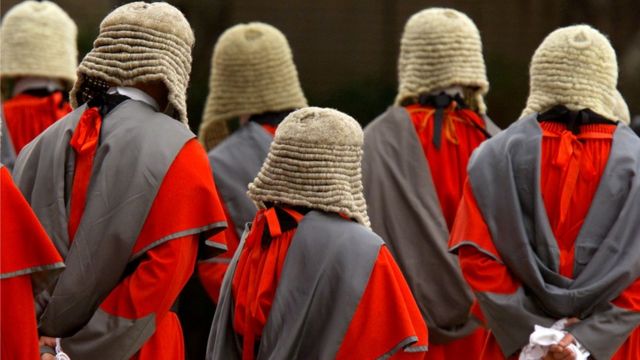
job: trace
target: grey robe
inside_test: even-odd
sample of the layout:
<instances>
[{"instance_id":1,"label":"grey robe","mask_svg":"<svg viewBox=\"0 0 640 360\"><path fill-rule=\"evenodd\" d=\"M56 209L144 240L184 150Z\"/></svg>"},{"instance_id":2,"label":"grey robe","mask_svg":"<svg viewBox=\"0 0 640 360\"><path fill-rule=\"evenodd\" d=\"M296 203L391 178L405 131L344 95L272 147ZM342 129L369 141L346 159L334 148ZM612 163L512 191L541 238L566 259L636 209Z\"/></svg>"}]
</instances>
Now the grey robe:
<instances>
[{"instance_id":1,"label":"grey robe","mask_svg":"<svg viewBox=\"0 0 640 360\"><path fill-rule=\"evenodd\" d=\"M6 126L4 118L2 112L2 106L0 103L0 163L4 164L7 169L11 172L13 168L15 161L15 151L11 139L11 137Z\"/></svg>"},{"instance_id":2,"label":"grey robe","mask_svg":"<svg viewBox=\"0 0 640 360\"><path fill-rule=\"evenodd\" d=\"M242 234L245 224L251 221L257 210L255 205L246 194L248 184L254 180L267 156L273 137L269 134L257 123L250 121L209 152L209 158L218 191L234 224L239 239Z\"/></svg>"},{"instance_id":3,"label":"grey robe","mask_svg":"<svg viewBox=\"0 0 640 360\"><path fill-rule=\"evenodd\" d=\"M430 343L445 343L468 335L479 326L479 321L468 314L474 298L460 271L455 257L448 253L449 233L432 180L431 172L412 122L406 110L401 107L391 107L365 128L363 167L364 191L373 230L386 241L405 276L429 329ZM499 130L489 119L485 118L487 130L493 134Z\"/></svg>"}]
</instances>

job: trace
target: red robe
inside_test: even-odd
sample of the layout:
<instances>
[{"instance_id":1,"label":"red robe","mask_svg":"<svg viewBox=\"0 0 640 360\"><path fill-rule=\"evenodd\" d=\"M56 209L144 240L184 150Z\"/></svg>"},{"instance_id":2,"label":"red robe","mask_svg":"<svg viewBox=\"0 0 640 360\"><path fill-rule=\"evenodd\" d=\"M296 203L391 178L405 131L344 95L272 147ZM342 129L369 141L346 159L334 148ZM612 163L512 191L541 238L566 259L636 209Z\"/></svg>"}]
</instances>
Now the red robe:
<instances>
[{"instance_id":1,"label":"red robe","mask_svg":"<svg viewBox=\"0 0 640 360\"><path fill-rule=\"evenodd\" d=\"M3 113L6 125L12 141L16 155L18 154L23 147L57 120L63 117L72 110L69 104L63 97L62 92L58 91L44 97L39 97L27 94L19 94L3 103Z\"/></svg>"},{"instance_id":2,"label":"red robe","mask_svg":"<svg viewBox=\"0 0 640 360\"><path fill-rule=\"evenodd\" d=\"M543 131L541 161L541 188L546 211L554 235L560 250L560 273L568 277L572 276L574 253L574 243L584 221L607 163L615 125L588 125L580 127L580 135L574 136L563 124L548 122L540 122ZM509 294L515 292L521 284L510 272L508 268L472 246L461 246L458 250L459 259L465 279L475 291ZM467 183L451 237L450 247L465 239L471 239L485 251L501 259L491 239L491 235L479 209L470 187ZM640 311L640 279L638 279L613 301L615 305L634 311ZM640 329L636 329L613 357L614 360L635 359L640 355ZM494 337L490 336L483 351L483 359L505 359ZM518 359L516 354L508 359Z\"/></svg>"},{"instance_id":3,"label":"red robe","mask_svg":"<svg viewBox=\"0 0 640 360\"><path fill-rule=\"evenodd\" d=\"M37 327L33 296L32 275L37 272L40 277L43 271L58 269L63 267L62 259L27 202L13 182L6 168L3 165L0 169L0 212L2 216L0 223L0 295L0 358L9 360L40 359L39 351Z\"/></svg>"},{"instance_id":4,"label":"red robe","mask_svg":"<svg viewBox=\"0 0 640 360\"><path fill-rule=\"evenodd\" d=\"M151 359L184 359L184 344L181 326L177 316L171 309L179 294L194 270L198 246L198 235L191 235L170 240L147 251L133 273L125 278L111 292L99 307L104 311L123 318L141 318L152 313L156 314L156 331L133 358L138 360ZM191 229L217 222L224 221L224 214L220 205L206 154L197 141L193 139L186 143L173 162L163 180L133 250L133 254L145 248L150 242L186 229Z\"/></svg>"},{"instance_id":5,"label":"red robe","mask_svg":"<svg viewBox=\"0 0 640 360\"><path fill-rule=\"evenodd\" d=\"M340 359L372 359L384 354L403 340L414 335L419 341L411 346L427 346L427 331L418 308L399 268L386 247L382 245L367 285L335 358ZM280 232L280 226L274 208L261 210L254 221L251 232L248 236L236 269L232 284L232 291L235 307L233 323L235 331L240 334L245 342L243 349L243 359L252 359L253 344L261 334L266 323L277 288L288 250L296 232L296 228ZM422 359L425 352L407 352L399 351L394 354L393 359ZM261 244L261 236L267 223L273 239L267 248ZM299 222L303 216L290 209L285 209Z\"/></svg>"},{"instance_id":6,"label":"red robe","mask_svg":"<svg viewBox=\"0 0 640 360\"><path fill-rule=\"evenodd\" d=\"M450 232L454 222L458 205L462 197L467 165L472 152L487 138L477 127L485 127L484 121L474 112L466 109L454 110L455 102L445 111L440 148L436 148L433 143L434 108L426 107L417 104L405 107L410 115L430 168L433 182L447 226ZM487 332L481 328L466 337L446 344L431 344L425 358L435 360L470 358L471 354L478 354L483 347Z\"/></svg>"},{"instance_id":7,"label":"red robe","mask_svg":"<svg viewBox=\"0 0 640 360\"><path fill-rule=\"evenodd\" d=\"M409 336L417 336L420 341L412 346L428 346L428 332L413 296L399 268L388 249L384 245L380 250L367 286L349 326L336 358L341 360L354 359L373 359L386 351L393 346ZM414 353L399 351L392 356L393 359L428 359L428 352L420 352ZM397 308L403 304L406 310L401 318L397 316Z\"/></svg>"}]
</instances>

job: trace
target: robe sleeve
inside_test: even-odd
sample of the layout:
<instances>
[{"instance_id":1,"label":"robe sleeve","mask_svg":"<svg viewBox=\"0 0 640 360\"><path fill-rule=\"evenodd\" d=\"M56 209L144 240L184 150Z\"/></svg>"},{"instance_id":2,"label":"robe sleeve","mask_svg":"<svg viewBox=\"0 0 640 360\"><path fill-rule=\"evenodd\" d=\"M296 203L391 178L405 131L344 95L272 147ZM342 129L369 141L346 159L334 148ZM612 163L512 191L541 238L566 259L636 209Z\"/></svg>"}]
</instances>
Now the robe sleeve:
<instances>
[{"instance_id":1,"label":"robe sleeve","mask_svg":"<svg viewBox=\"0 0 640 360\"><path fill-rule=\"evenodd\" d=\"M630 310L637 312L640 312L640 278L639 278L620 294L617 298L613 300L613 304L618 307Z\"/></svg>"},{"instance_id":2,"label":"robe sleeve","mask_svg":"<svg viewBox=\"0 0 640 360\"><path fill-rule=\"evenodd\" d=\"M213 257L208 256L203 260L199 261L197 265L197 272L202 285L210 299L217 305L222 284L226 271L233 256L239 244L239 239L226 206L222 205L227 221L228 226L224 231L217 234L213 237L214 240L222 236L227 245L227 251L217 256Z\"/></svg>"},{"instance_id":3,"label":"robe sleeve","mask_svg":"<svg viewBox=\"0 0 640 360\"><path fill-rule=\"evenodd\" d=\"M507 357L514 354L528 343L529 335L533 332L535 324L546 326L552 325L557 319L552 319L546 316L525 293L521 283L511 274L501 258L492 241L491 235L479 209L470 186L467 181L451 235L449 246L451 251L458 254L461 268L463 275L475 294L479 305L472 308L472 312L485 320L494 335L503 353Z\"/></svg>"},{"instance_id":4,"label":"robe sleeve","mask_svg":"<svg viewBox=\"0 0 640 360\"><path fill-rule=\"evenodd\" d=\"M158 244L159 241L169 241L175 238L192 234L198 234L201 241L206 239L206 244L210 247L208 255L212 256L224 252L226 248L225 236L221 233L226 227L226 219L211 172L207 156L202 147L196 140L192 139L186 143L170 167L159 189L133 250L134 256Z\"/></svg>"},{"instance_id":5,"label":"robe sleeve","mask_svg":"<svg viewBox=\"0 0 640 360\"><path fill-rule=\"evenodd\" d=\"M121 317L134 319L143 317L153 313L157 319L155 323L160 323L162 319L170 309L192 273L197 253L198 240L196 235L190 235L167 242L148 251L133 273L122 281L109 295L101 305L101 309L108 313Z\"/></svg>"},{"instance_id":6,"label":"robe sleeve","mask_svg":"<svg viewBox=\"0 0 640 360\"><path fill-rule=\"evenodd\" d=\"M636 343L639 338L637 324L640 317L640 279L637 279L615 299L604 307L600 309L590 316L573 325L569 331L596 359L609 359L623 346L638 346L637 344L624 344L628 340L632 334Z\"/></svg>"},{"instance_id":7,"label":"robe sleeve","mask_svg":"<svg viewBox=\"0 0 640 360\"><path fill-rule=\"evenodd\" d=\"M215 188L206 154L196 140L190 140L183 148L174 161L164 179L136 244L135 248L143 247L148 243L153 243L154 239L162 239L173 234L181 234L190 229L202 230L193 234L175 238L147 251L143 259L132 274L123 280L110 294L102 305L102 309L112 314L129 318L139 318L155 312L157 318L166 313L172 305L193 271L198 250L198 241L203 230L215 225L218 231L223 230L216 224L225 223L225 216ZM223 246L225 241L224 236L215 235L209 241ZM207 250L216 251L216 246Z\"/></svg>"},{"instance_id":8,"label":"robe sleeve","mask_svg":"<svg viewBox=\"0 0 640 360\"><path fill-rule=\"evenodd\" d=\"M337 355L336 359L353 359L357 358L368 359L392 357L394 359L423 359L428 343L428 337L427 328L418 307L402 274L386 246L382 246L367 285Z\"/></svg>"},{"instance_id":9,"label":"robe sleeve","mask_svg":"<svg viewBox=\"0 0 640 360\"><path fill-rule=\"evenodd\" d=\"M499 254L492 242L491 236L487 226L483 219L471 192L468 183L465 187L464 197L459 207L456 223L451 236L450 247L458 253L459 261L465 279L474 292L489 292L501 294L513 294L521 284L511 275L508 269L503 263Z\"/></svg>"}]
</instances>

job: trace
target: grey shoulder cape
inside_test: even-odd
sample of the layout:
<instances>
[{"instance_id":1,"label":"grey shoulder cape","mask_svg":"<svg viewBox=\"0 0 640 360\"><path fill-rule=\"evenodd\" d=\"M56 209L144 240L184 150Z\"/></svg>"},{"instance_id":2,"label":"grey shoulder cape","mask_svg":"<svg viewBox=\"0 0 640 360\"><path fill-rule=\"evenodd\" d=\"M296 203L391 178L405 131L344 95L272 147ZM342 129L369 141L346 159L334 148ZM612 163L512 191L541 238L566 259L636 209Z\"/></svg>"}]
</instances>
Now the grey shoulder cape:
<instances>
[{"instance_id":1,"label":"grey shoulder cape","mask_svg":"<svg viewBox=\"0 0 640 360\"><path fill-rule=\"evenodd\" d=\"M431 171L408 113L401 107L391 107L366 127L364 140L363 173L364 191L373 230L385 240L403 272L428 326L430 343L444 343L463 337L474 331L480 323L469 314L473 296L460 271L456 258L449 253L447 248L449 233L433 183ZM494 132L499 129L485 116L487 131Z\"/></svg>"},{"instance_id":2,"label":"grey shoulder cape","mask_svg":"<svg viewBox=\"0 0 640 360\"><path fill-rule=\"evenodd\" d=\"M261 337L257 359L334 359L337 353L368 282L383 241L372 232L361 225L345 220L334 214L312 211L301 220L288 251L267 323ZM236 265L244 243L244 238L231 263L223 282L220 301L213 322L208 346L207 359L241 359L242 339L233 331L233 302L231 287ZM409 346L418 339L406 339L403 345Z\"/></svg>"},{"instance_id":3,"label":"grey shoulder cape","mask_svg":"<svg viewBox=\"0 0 640 360\"><path fill-rule=\"evenodd\" d=\"M104 117L88 190L86 206L71 246L68 236L68 205L73 178L75 153L69 144L75 128L86 106L82 106L55 123L22 150L16 162L14 173L16 182L65 261L66 269L60 274L55 285L39 297L39 332L43 335L62 338L62 346L70 357L97 360L129 359L155 331L155 313L140 319L126 319L104 312L99 305L124 276L128 265L135 266L136 260L151 248L174 238L191 234L201 234L204 239L223 224L211 224L204 228L187 230L156 241L135 255L132 251L159 188L169 167L186 142L195 137L184 125L141 102L126 99Z\"/></svg>"},{"instance_id":4,"label":"grey shoulder cape","mask_svg":"<svg viewBox=\"0 0 640 360\"><path fill-rule=\"evenodd\" d=\"M640 325L640 313L617 307L611 302L640 276L640 141L627 125L619 124L614 134L609 158L587 216L575 242L574 279L559 275L559 250L548 220L540 188L540 164L542 132L536 119L537 113L519 120L502 133L481 145L473 155L468 168L469 181L475 198L500 256L509 270L524 285L515 294L478 293L477 297L490 327L503 351L507 355L514 353L527 343L534 324L548 326L558 319L566 317L577 317L582 320L568 330L588 349L595 359L609 359L636 327Z\"/></svg>"},{"instance_id":5,"label":"grey shoulder cape","mask_svg":"<svg viewBox=\"0 0 640 360\"><path fill-rule=\"evenodd\" d=\"M242 234L245 224L251 221L257 210L255 205L247 195L248 184L254 180L267 156L273 137L264 130L259 124L250 121L209 152L209 160L214 173L215 182L221 197L234 224L239 239Z\"/></svg>"}]
</instances>

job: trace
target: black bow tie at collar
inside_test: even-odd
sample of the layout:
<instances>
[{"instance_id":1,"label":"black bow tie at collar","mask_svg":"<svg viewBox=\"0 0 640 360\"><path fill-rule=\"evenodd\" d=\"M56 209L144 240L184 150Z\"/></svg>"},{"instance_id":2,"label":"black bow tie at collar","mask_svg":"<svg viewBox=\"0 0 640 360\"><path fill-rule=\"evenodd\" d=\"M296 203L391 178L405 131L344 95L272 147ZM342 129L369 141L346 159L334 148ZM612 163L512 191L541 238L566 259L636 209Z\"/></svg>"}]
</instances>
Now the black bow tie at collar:
<instances>
[{"instance_id":1,"label":"black bow tie at collar","mask_svg":"<svg viewBox=\"0 0 640 360\"><path fill-rule=\"evenodd\" d=\"M283 233L292 229L296 228L298 225L298 221L290 214L279 206L275 205L272 203L266 203L267 208L274 207L277 216L281 231ZM273 239L270 234L270 232L267 225L264 230L262 235L261 242L261 246L265 249L269 247ZM306 215L311 209L300 206L291 206L290 208L298 213Z\"/></svg>"},{"instance_id":2,"label":"black bow tie at collar","mask_svg":"<svg viewBox=\"0 0 640 360\"><path fill-rule=\"evenodd\" d=\"M448 94L444 92L439 92L441 93L437 95L429 94L421 94L418 100L418 103L423 106L430 106L439 109L437 108L446 109L454 100L457 104L457 108L468 108L464 100L461 95L457 93L453 96Z\"/></svg>"},{"instance_id":3,"label":"black bow tie at collar","mask_svg":"<svg viewBox=\"0 0 640 360\"><path fill-rule=\"evenodd\" d=\"M91 98L88 102L88 107L98 107L100 114L102 119L104 119L108 113L121 103L124 101L129 99L129 97L116 93L111 94L103 93Z\"/></svg>"},{"instance_id":4,"label":"black bow tie at collar","mask_svg":"<svg viewBox=\"0 0 640 360\"><path fill-rule=\"evenodd\" d=\"M545 112L538 114L537 119L539 121L548 121L566 124L567 128L574 134L580 134L580 126L591 124L616 124L616 122L608 119L598 114L587 108L577 111L573 111L562 105L557 105Z\"/></svg>"},{"instance_id":5,"label":"black bow tie at collar","mask_svg":"<svg viewBox=\"0 0 640 360\"><path fill-rule=\"evenodd\" d=\"M452 96L442 91L439 95L430 95L426 94L420 95L418 102L421 106L429 106L435 108L434 120L433 143L437 150L440 148L444 111L451 103L455 101L458 109L468 108L462 97L458 93Z\"/></svg>"}]
</instances>

